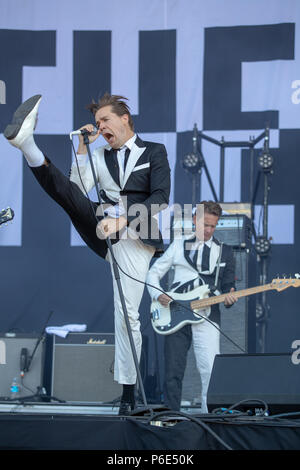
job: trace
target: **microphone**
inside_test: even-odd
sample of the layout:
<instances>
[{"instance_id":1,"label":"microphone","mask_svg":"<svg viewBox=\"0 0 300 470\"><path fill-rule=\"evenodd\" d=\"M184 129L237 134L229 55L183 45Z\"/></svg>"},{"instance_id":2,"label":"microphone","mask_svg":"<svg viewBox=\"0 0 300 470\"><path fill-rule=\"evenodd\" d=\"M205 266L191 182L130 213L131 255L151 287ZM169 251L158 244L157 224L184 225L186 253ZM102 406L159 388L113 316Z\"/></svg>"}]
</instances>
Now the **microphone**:
<instances>
[{"instance_id":1,"label":"microphone","mask_svg":"<svg viewBox=\"0 0 300 470\"><path fill-rule=\"evenodd\" d=\"M93 136L97 134L98 130L99 129L95 126L92 127L94 127L92 132L91 132L86 129L81 129L73 131L68 135L70 135L70 139L72 140L72 136L75 135L83 135L87 133L88 135L92 135Z\"/></svg>"},{"instance_id":2,"label":"microphone","mask_svg":"<svg viewBox=\"0 0 300 470\"><path fill-rule=\"evenodd\" d=\"M20 367L21 375L28 370L28 350L27 348L23 348L21 349L20 360Z\"/></svg>"}]
</instances>

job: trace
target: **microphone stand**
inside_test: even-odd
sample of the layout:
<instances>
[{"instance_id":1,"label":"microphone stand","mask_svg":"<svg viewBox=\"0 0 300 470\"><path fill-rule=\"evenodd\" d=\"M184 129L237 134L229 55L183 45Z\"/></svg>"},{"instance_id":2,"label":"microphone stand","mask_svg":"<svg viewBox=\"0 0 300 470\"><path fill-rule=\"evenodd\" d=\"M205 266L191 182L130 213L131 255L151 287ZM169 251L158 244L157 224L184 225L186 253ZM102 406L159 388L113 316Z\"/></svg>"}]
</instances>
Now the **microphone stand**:
<instances>
[{"instance_id":1,"label":"microphone stand","mask_svg":"<svg viewBox=\"0 0 300 470\"><path fill-rule=\"evenodd\" d=\"M116 281L121 303L126 325L128 335L131 348L136 370L140 393L141 393L143 401L145 407L149 407L148 406L145 393L139 366L138 360L134 343L131 329L125 300L120 278L119 269L113 253L111 240L107 236L106 241L109 252L111 256L112 263L114 276ZM89 132L83 129L81 132L83 136L84 143L87 148L88 156L91 167L93 177L100 207L101 207L101 214L104 214L103 206L100 194L101 192L96 176L94 165L92 159L90 148L89 139Z\"/></svg>"},{"instance_id":2,"label":"microphone stand","mask_svg":"<svg viewBox=\"0 0 300 470\"><path fill-rule=\"evenodd\" d=\"M21 379L23 380L25 373L29 372L33 359L40 344L44 343L46 335L45 332L46 326L50 319L53 314L53 311L50 311L40 335L37 340L35 346L31 355L27 357L27 349L26 352L25 358L23 366L23 370L21 370ZM49 401L53 400L61 403L65 403L65 401L50 395L47 395L43 386L42 383L40 383L35 394L27 396L19 397L17 401L24 404L25 402L32 401Z\"/></svg>"}]
</instances>

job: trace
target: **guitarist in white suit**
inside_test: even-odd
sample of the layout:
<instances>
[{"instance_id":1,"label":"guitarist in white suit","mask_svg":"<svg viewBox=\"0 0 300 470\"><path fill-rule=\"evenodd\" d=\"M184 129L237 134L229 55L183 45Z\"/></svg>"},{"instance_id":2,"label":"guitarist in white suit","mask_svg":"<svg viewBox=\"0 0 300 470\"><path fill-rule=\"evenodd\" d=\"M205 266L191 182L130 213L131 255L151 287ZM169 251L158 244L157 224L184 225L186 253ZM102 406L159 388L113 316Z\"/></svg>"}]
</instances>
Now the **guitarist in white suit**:
<instances>
[{"instance_id":1,"label":"guitarist in white suit","mask_svg":"<svg viewBox=\"0 0 300 470\"><path fill-rule=\"evenodd\" d=\"M124 97L106 93L97 103L93 102L89 107L95 119L97 131L93 136L94 124L87 124L81 128L88 131L90 144L102 135L108 144L98 148L92 154L97 179L101 188L101 199L106 206L105 215L95 216L99 204L88 199L86 195L95 184L83 137L79 136L79 146L77 151L78 165L72 164L70 179L61 173L36 145L33 134L36 124L41 95L36 95L28 99L16 110L11 123L6 128L4 134L10 143L22 151L34 175L45 190L67 213L76 229L89 247L100 256L110 261L110 255L107 251L106 237L111 238L115 258L123 271L139 281L145 281L152 256L163 251L163 242L154 215L168 205L170 188L170 170L164 145L151 142L144 142L135 134L132 117ZM114 379L124 386L119 413L123 415L129 414L135 408L134 391L136 380L136 371L125 322L118 289L114 279L115 358ZM138 359L140 358L142 342L139 317L139 307L145 286L120 272L120 276L136 351ZM95 280L96 289L100 280Z\"/></svg>"},{"instance_id":2,"label":"guitarist in white suit","mask_svg":"<svg viewBox=\"0 0 300 470\"><path fill-rule=\"evenodd\" d=\"M160 281L170 268L174 267L174 277L170 292L182 293L190 291L201 285L207 284L214 287L214 294L227 293L224 303L226 307L230 307L237 300L234 294L235 286L235 268L232 248L227 245L222 244L212 236L222 212L220 205L212 201L204 201L198 205L193 220L195 227L195 233L173 241L162 257L155 262L148 273L147 282L155 287L161 288ZM207 391L215 355L219 354L220 332L210 322L220 326L220 312L218 304L212 306L209 317L210 323L206 320L195 324L186 324L176 331L165 336L165 368L164 399L166 406L174 410L180 410L182 390L182 383L186 366L187 354L192 342L194 349L197 367L200 373L202 388L202 412L207 413ZM170 298L153 287L148 287L151 298L156 299L164 306L168 305ZM215 274L219 271L217 281Z\"/></svg>"}]
</instances>

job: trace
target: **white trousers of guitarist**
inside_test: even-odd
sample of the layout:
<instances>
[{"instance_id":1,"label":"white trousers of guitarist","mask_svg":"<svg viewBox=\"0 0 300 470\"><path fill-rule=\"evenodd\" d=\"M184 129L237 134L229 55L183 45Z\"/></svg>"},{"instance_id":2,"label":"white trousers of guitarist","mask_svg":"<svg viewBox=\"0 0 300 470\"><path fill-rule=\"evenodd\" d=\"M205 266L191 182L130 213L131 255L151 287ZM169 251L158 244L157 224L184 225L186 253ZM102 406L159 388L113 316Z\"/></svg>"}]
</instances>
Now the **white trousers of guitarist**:
<instances>
[{"instance_id":1,"label":"white trousers of guitarist","mask_svg":"<svg viewBox=\"0 0 300 470\"><path fill-rule=\"evenodd\" d=\"M121 384L135 384L137 377L136 369L130 343L117 283L114 276L113 268L110 253L108 257L111 266L113 281L114 303L115 333L115 349L114 380ZM139 239L134 239L129 237L119 241L112 246L115 258L121 269L130 276L143 282L145 282L149 267L150 262L155 251L154 247L145 244ZM144 284L137 282L126 275L120 270L120 280L125 299L128 316L138 361L140 361L142 342L142 338L140 330L139 309L144 290Z\"/></svg>"},{"instance_id":2,"label":"white trousers of guitarist","mask_svg":"<svg viewBox=\"0 0 300 470\"><path fill-rule=\"evenodd\" d=\"M193 347L196 361L196 365L200 375L202 388L201 391L201 413L208 413L207 404L207 393L215 356L216 354L220 354L220 332L214 325L219 326L206 321L202 322L191 326Z\"/></svg>"}]
</instances>

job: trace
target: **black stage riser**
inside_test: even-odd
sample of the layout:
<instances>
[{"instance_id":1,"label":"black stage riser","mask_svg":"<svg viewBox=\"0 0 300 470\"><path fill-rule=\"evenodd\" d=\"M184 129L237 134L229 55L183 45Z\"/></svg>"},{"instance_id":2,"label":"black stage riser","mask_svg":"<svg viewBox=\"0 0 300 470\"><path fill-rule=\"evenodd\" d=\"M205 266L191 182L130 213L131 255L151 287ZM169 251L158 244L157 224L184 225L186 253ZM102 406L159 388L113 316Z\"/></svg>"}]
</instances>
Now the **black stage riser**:
<instances>
[{"instance_id":1,"label":"black stage riser","mask_svg":"<svg viewBox=\"0 0 300 470\"><path fill-rule=\"evenodd\" d=\"M203 454L196 452L202 450L224 450L224 445L198 423L189 420L183 421L164 427L151 425L147 419L123 418L108 416L56 416L54 412L46 416L33 416L28 414L12 412L0 415L0 450L8 449L13 450L110 450L109 456L122 455L122 451L131 450L131 451L148 450L157 455L158 451L166 451L170 454L177 450L176 454L181 454L185 450L190 450L190 454L195 456L193 460L194 464L203 464ZM271 419L239 420L238 422L233 420L208 419L201 415L193 417L200 420L234 450L300 450L300 420L289 420L275 421ZM151 458L149 462L142 462L141 469L151 464ZM98 463L102 462L102 453L97 455Z\"/></svg>"}]
</instances>

